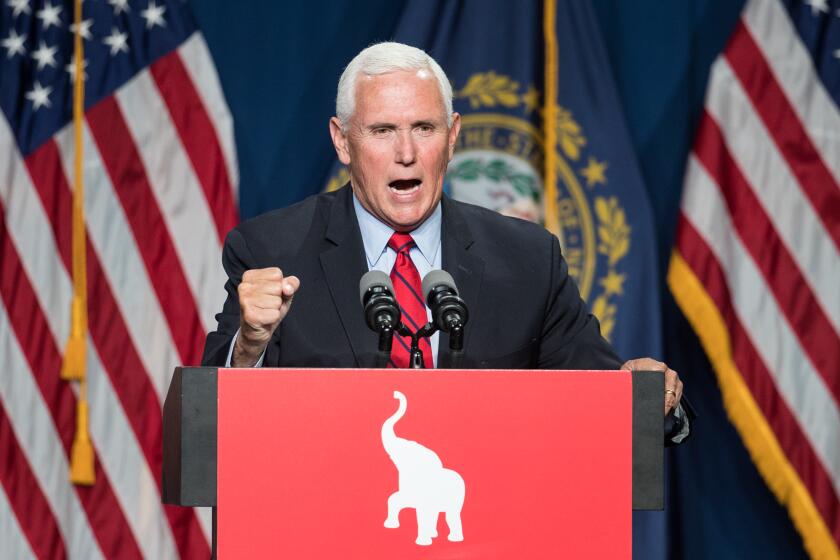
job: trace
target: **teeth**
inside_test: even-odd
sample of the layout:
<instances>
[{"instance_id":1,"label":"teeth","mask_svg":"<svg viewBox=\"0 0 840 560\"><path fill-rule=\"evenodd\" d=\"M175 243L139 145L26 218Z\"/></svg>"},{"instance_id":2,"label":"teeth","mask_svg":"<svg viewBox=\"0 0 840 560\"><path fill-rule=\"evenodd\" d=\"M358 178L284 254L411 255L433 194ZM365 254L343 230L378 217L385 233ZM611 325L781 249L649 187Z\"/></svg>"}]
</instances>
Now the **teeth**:
<instances>
[{"instance_id":1,"label":"teeth","mask_svg":"<svg viewBox=\"0 0 840 560\"><path fill-rule=\"evenodd\" d=\"M415 191L420 188L420 182L415 180L399 180L391 182L389 186L393 191L403 193L407 193Z\"/></svg>"},{"instance_id":2,"label":"teeth","mask_svg":"<svg viewBox=\"0 0 840 560\"><path fill-rule=\"evenodd\" d=\"M391 188L391 191L398 195L406 195L411 194L419 190L419 187L412 187L414 188L406 189L399 189Z\"/></svg>"}]
</instances>

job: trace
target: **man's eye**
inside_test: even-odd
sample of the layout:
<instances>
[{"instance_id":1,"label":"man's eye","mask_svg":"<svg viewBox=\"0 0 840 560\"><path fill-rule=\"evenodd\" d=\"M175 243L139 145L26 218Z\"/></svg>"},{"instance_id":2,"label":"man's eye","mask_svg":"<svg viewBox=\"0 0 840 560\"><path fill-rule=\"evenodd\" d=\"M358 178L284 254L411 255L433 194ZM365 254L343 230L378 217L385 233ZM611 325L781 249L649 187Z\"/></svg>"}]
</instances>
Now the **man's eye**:
<instances>
[{"instance_id":1,"label":"man's eye","mask_svg":"<svg viewBox=\"0 0 840 560\"><path fill-rule=\"evenodd\" d=\"M428 135L433 133L435 129L433 125L427 125L429 124L425 125L421 125L417 127L416 126L416 131L422 135Z\"/></svg>"},{"instance_id":2,"label":"man's eye","mask_svg":"<svg viewBox=\"0 0 840 560\"><path fill-rule=\"evenodd\" d=\"M371 131L371 132L373 136L380 137L387 136L391 131L391 129L387 128L376 128Z\"/></svg>"}]
</instances>

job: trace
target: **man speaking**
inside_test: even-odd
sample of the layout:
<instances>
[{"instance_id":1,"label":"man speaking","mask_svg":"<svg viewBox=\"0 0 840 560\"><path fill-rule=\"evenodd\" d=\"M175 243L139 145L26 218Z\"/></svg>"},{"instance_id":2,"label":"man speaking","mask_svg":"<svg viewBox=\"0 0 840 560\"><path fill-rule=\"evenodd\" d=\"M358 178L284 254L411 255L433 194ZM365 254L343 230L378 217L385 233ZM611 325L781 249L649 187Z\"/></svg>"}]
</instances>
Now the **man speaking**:
<instances>
[{"instance_id":1,"label":"man speaking","mask_svg":"<svg viewBox=\"0 0 840 560\"><path fill-rule=\"evenodd\" d=\"M375 367L379 355L377 334L367 328L358 293L358 280L371 269L390 275L405 324L415 331L429 320L419 281L431 270L442 269L451 274L470 314L464 337L461 367L491 369L631 369L663 371L665 377L664 414L677 409L682 393L682 381L666 365L647 358L622 363L608 342L601 337L597 320L588 312L562 258L558 240L540 226L443 197L443 181L460 129L460 115L452 111L452 92L449 80L435 60L419 49L396 43L380 43L364 49L350 62L339 80L335 115L328 125L339 160L349 168L351 182L335 192L315 195L299 203L246 221L230 232L224 246L223 263L228 276L226 301L215 332L208 334L203 359L204 365L244 367ZM437 333L421 342L426 368L447 362L449 347L447 334ZM409 337L395 336L389 367L407 367ZM681 409L672 434L678 441L686 432Z\"/></svg>"}]
</instances>

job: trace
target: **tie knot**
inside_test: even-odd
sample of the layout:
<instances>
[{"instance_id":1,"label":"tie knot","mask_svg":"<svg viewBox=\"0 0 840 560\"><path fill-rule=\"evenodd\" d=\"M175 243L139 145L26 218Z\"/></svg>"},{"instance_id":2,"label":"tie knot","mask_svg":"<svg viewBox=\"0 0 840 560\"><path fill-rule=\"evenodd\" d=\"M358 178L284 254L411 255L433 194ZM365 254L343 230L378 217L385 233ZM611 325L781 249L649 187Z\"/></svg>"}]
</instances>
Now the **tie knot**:
<instances>
[{"instance_id":1,"label":"tie knot","mask_svg":"<svg viewBox=\"0 0 840 560\"><path fill-rule=\"evenodd\" d=\"M408 253L415 243L410 234L406 233L395 232L388 241L388 246L397 253Z\"/></svg>"}]
</instances>

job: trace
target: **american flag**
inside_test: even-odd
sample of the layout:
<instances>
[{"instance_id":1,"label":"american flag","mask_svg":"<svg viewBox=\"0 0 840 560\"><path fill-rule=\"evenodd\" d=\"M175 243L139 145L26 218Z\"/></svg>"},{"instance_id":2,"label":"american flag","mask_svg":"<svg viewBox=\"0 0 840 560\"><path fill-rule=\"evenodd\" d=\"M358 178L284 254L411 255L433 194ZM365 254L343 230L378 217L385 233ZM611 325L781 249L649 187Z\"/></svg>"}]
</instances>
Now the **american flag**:
<instances>
[{"instance_id":1,"label":"american flag","mask_svg":"<svg viewBox=\"0 0 840 560\"><path fill-rule=\"evenodd\" d=\"M714 367L728 413L767 484L786 507L812 558L840 558L840 281L840 3L827 0L793 1L749 0L726 48L714 63L696 141L688 162L676 241L669 274L669 286L699 336Z\"/></svg>"},{"instance_id":2,"label":"american flag","mask_svg":"<svg viewBox=\"0 0 840 560\"><path fill-rule=\"evenodd\" d=\"M72 0L4 0L0 12L0 240L0 555L4 558L164 558L209 556L210 521L207 512L160 505L162 403L174 365L199 363L205 332L214 327L213 314L222 305L224 277L220 263L222 238L237 221L237 173L231 121L206 44L181 0L101 0L84 2L81 23L74 26ZM68 459L75 428L77 389L59 378L63 350L70 331L71 275L71 210L74 150L72 118L74 31L84 38L85 115L83 132L89 328L87 378L96 481L92 487L73 486L68 479Z\"/></svg>"}]
</instances>

